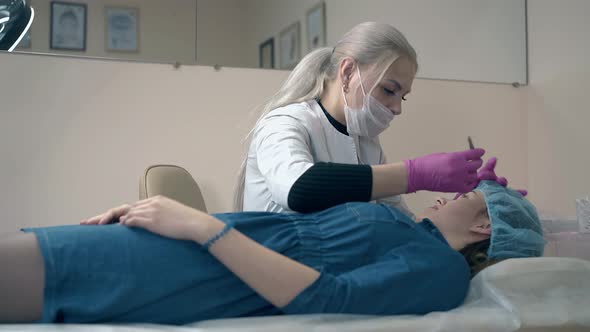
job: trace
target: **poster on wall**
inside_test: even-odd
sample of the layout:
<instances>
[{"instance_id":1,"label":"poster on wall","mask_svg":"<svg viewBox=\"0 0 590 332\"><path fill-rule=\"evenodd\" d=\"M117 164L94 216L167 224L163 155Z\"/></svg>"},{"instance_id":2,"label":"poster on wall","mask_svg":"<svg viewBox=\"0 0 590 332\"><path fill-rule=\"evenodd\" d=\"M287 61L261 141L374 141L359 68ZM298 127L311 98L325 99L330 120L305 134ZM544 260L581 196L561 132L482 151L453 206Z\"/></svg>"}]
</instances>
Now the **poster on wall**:
<instances>
[{"instance_id":1,"label":"poster on wall","mask_svg":"<svg viewBox=\"0 0 590 332\"><path fill-rule=\"evenodd\" d=\"M50 43L50 48L60 50L86 51L86 45L87 8L86 4L53 1L51 2Z\"/></svg>"},{"instance_id":2,"label":"poster on wall","mask_svg":"<svg viewBox=\"0 0 590 332\"><path fill-rule=\"evenodd\" d=\"M312 51L318 48L326 46L326 39L325 4L326 3L322 2L309 10L306 15L307 31L307 46L309 51Z\"/></svg>"},{"instance_id":3,"label":"poster on wall","mask_svg":"<svg viewBox=\"0 0 590 332\"><path fill-rule=\"evenodd\" d=\"M300 59L300 25L299 20L286 28L280 32L280 43L279 41L280 49L280 69L292 69L296 66Z\"/></svg>"},{"instance_id":4,"label":"poster on wall","mask_svg":"<svg viewBox=\"0 0 590 332\"><path fill-rule=\"evenodd\" d=\"M136 8L125 8L107 7L105 12L106 26L106 43L108 51L129 52L138 52L139 48L139 10Z\"/></svg>"}]
</instances>

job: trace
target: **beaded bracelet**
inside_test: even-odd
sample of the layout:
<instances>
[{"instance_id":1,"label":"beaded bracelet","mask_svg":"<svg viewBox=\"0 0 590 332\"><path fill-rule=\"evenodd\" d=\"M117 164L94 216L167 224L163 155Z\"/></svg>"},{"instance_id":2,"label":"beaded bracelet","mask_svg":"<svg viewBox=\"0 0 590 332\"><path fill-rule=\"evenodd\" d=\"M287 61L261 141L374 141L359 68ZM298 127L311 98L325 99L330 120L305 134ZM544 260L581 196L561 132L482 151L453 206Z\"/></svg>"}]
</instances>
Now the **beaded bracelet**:
<instances>
[{"instance_id":1,"label":"beaded bracelet","mask_svg":"<svg viewBox=\"0 0 590 332\"><path fill-rule=\"evenodd\" d=\"M218 240L224 236L233 228L233 224L227 223L226 223L223 229L212 237L201 246L206 250L210 250L208 249Z\"/></svg>"}]
</instances>

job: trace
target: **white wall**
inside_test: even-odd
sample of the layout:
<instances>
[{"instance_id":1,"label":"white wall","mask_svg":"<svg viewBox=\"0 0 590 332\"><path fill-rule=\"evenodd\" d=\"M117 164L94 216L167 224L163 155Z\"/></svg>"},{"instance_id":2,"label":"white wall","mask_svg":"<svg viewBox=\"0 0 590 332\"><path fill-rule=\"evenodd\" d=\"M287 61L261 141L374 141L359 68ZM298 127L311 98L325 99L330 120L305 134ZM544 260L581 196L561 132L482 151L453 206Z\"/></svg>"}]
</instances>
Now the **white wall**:
<instances>
[{"instance_id":1,"label":"white wall","mask_svg":"<svg viewBox=\"0 0 590 332\"><path fill-rule=\"evenodd\" d=\"M191 64L195 62L196 24L196 0L77 0L72 2L87 4L87 48L86 52L65 51L50 49L50 0L31 0L31 4L35 9L35 19L31 28L31 36L32 44L30 49L23 49L18 51L29 51L38 52L129 59L172 63L178 61ZM106 50L105 6L118 6L139 8L139 52L135 53L110 52Z\"/></svg>"},{"instance_id":2,"label":"white wall","mask_svg":"<svg viewBox=\"0 0 590 332\"><path fill-rule=\"evenodd\" d=\"M575 217L575 198L590 195L590 103L588 97L590 86L590 40L588 36L590 25L588 18L590 11L590 1L577 0L554 1L550 0L529 0L529 42L530 86L526 87L527 97L527 121L528 180L531 191L531 197L547 214Z\"/></svg>"},{"instance_id":3,"label":"white wall","mask_svg":"<svg viewBox=\"0 0 590 332\"><path fill-rule=\"evenodd\" d=\"M0 155L2 159L0 175L0 232L28 225L45 225L75 222L121 202L132 202L138 198L138 179L146 166L157 163L172 163L186 166L201 186L208 207L213 211L230 210L234 181L241 154L240 141L248 130L248 111L273 90L285 76L286 72L237 69L216 72L210 67L184 66L176 70L170 65L118 62L21 55L0 54L0 70L13 79L0 81L0 98L4 101L0 113ZM257 79L257 84L241 84L239 89L227 89L229 82L248 82Z\"/></svg>"},{"instance_id":4,"label":"white wall","mask_svg":"<svg viewBox=\"0 0 590 332\"><path fill-rule=\"evenodd\" d=\"M258 62L254 62L246 57L244 51L248 48L246 36L249 29L246 21L247 17L245 13L248 1L240 0L198 0L197 5L197 63L200 65L221 65L235 67L258 67Z\"/></svg>"},{"instance_id":5,"label":"white wall","mask_svg":"<svg viewBox=\"0 0 590 332\"><path fill-rule=\"evenodd\" d=\"M13 80L0 80L0 98L4 101L0 113L0 232L31 225L70 224L119 204L136 200L138 196L138 178L146 166L156 163L173 163L186 167L201 186L207 206L214 212L231 210L237 170L242 156L241 141L256 119L250 111L274 92L288 73L284 71L245 69L224 69L215 72L211 67L184 66L177 70L166 65L0 54L0 71ZM407 103L403 114L383 137L383 144L390 161L427 153L466 148L466 137L471 134L478 145L487 147L490 154L501 158L499 171L521 187L526 184L524 165L520 113L523 109L520 90L505 85L419 80L414 84L413 98ZM415 209L431 203L434 194L410 195L410 205ZM506 127L505 133L499 136L495 128Z\"/></svg>"}]
</instances>

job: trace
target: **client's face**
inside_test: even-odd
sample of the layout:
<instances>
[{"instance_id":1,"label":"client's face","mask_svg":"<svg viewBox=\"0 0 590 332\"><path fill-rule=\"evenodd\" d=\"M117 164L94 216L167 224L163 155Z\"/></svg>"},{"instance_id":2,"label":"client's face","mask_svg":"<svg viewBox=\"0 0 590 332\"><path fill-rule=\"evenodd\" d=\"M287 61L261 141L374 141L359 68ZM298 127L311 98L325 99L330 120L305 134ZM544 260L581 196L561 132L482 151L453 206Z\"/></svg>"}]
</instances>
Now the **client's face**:
<instances>
[{"instance_id":1,"label":"client's face","mask_svg":"<svg viewBox=\"0 0 590 332\"><path fill-rule=\"evenodd\" d=\"M453 237L460 238L467 244L487 239L491 233L490 222L484 197L482 193L478 191L474 191L461 195L455 200L448 200L444 198L437 199L435 206L429 208L422 214L421 218L427 218L433 221L442 232L448 235L453 234Z\"/></svg>"}]
</instances>

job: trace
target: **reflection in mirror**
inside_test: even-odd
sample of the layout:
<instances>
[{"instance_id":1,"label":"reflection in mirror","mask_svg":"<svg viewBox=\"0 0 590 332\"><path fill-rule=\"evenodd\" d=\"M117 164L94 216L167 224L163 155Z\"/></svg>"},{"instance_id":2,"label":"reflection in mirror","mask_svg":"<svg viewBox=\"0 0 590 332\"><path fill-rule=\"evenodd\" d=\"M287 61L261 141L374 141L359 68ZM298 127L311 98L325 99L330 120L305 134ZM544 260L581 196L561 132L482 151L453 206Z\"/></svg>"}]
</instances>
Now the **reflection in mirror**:
<instances>
[{"instance_id":1,"label":"reflection in mirror","mask_svg":"<svg viewBox=\"0 0 590 332\"><path fill-rule=\"evenodd\" d=\"M204 65L220 64L226 66L256 68L268 68L285 69L292 69L300 59L313 49L327 45L327 7L346 7L351 2L356 7L360 6L351 0L328 1L316 0L197 0L197 63ZM359 18L348 22L343 30L344 31L365 20ZM381 6L373 0L366 2L370 6Z\"/></svg>"},{"instance_id":2,"label":"reflection in mirror","mask_svg":"<svg viewBox=\"0 0 590 332\"><path fill-rule=\"evenodd\" d=\"M525 0L416 0L411 2L400 0L369 0L361 2L354 0L26 0L34 7L37 14L30 32L18 51L112 58L156 62L254 68L292 69L311 50L325 46L333 46L345 32L357 24L366 21L377 21L391 24L402 31L418 52L420 64L419 77L507 83L526 83L526 53Z\"/></svg>"},{"instance_id":3,"label":"reflection in mirror","mask_svg":"<svg viewBox=\"0 0 590 332\"><path fill-rule=\"evenodd\" d=\"M197 63L203 65L217 64L236 67L268 68L272 62L277 69L289 69L313 49L324 46L333 47L344 34L357 24L368 21L388 23L399 29L417 50L421 68L418 77L489 82L526 84L526 0L416 0L412 1L390 0L197 0ZM270 54L274 54L273 61L269 60Z\"/></svg>"},{"instance_id":4,"label":"reflection in mirror","mask_svg":"<svg viewBox=\"0 0 590 332\"><path fill-rule=\"evenodd\" d=\"M174 63L178 61L184 64L195 64L196 54L196 0L71 0L63 1L41 0L26 0L35 10L36 16L29 33L29 38L14 51L125 59L142 61Z\"/></svg>"},{"instance_id":5,"label":"reflection in mirror","mask_svg":"<svg viewBox=\"0 0 590 332\"><path fill-rule=\"evenodd\" d=\"M324 45L326 41L325 26L325 2L314 0L295 1L275 0L59 0L27 0L30 5L36 9L37 16L26 39L16 51L125 59L141 61L260 68L261 64L266 68L292 68L309 49ZM308 26L314 37L314 41L306 42Z\"/></svg>"}]
</instances>

